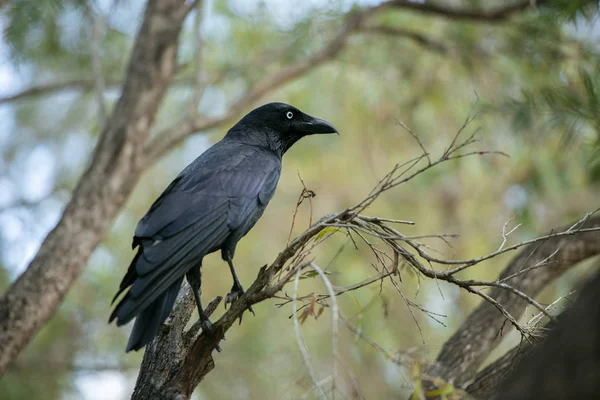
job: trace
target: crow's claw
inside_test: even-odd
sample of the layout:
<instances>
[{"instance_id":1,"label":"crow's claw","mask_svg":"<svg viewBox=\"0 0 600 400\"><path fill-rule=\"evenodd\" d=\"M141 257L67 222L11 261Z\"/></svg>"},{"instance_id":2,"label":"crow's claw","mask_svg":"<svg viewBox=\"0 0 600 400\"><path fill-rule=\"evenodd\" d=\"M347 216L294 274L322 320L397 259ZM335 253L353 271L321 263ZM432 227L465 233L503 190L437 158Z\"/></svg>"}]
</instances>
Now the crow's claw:
<instances>
[{"instance_id":1,"label":"crow's claw","mask_svg":"<svg viewBox=\"0 0 600 400\"><path fill-rule=\"evenodd\" d=\"M248 306L247 309L249 311L253 314L254 317L255 315L255 313L251 306ZM243 313L242 313L239 318L239 323L241 326L242 321Z\"/></svg>"},{"instance_id":2,"label":"crow's claw","mask_svg":"<svg viewBox=\"0 0 600 400\"><path fill-rule=\"evenodd\" d=\"M233 304L243 293L243 291L236 291L232 290L231 292L227 294L225 298L224 305L225 309L227 309L228 304Z\"/></svg>"},{"instance_id":3,"label":"crow's claw","mask_svg":"<svg viewBox=\"0 0 600 400\"><path fill-rule=\"evenodd\" d=\"M212 323L207 319L202 321L201 322L201 326L203 331L204 331L211 335L214 334L214 329ZM215 348L217 352L221 352L222 351L221 347L217 344ZM222 340L225 340L225 336L223 336Z\"/></svg>"},{"instance_id":4,"label":"crow's claw","mask_svg":"<svg viewBox=\"0 0 600 400\"><path fill-rule=\"evenodd\" d=\"M244 294L244 290L242 288L234 286L231 291L231 292L227 294L224 303L226 309L228 304L232 304L237 300ZM255 313L251 306L248 306L247 309L249 311L255 316ZM239 318L239 325L240 323L241 325L243 313Z\"/></svg>"},{"instance_id":5,"label":"crow's claw","mask_svg":"<svg viewBox=\"0 0 600 400\"><path fill-rule=\"evenodd\" d=\"M210 333L213 333L213 327L211 322L209 322L211 321L207 319L201 321L201 326L203 331L206 331Z\"/></svg>"}]
</instances>

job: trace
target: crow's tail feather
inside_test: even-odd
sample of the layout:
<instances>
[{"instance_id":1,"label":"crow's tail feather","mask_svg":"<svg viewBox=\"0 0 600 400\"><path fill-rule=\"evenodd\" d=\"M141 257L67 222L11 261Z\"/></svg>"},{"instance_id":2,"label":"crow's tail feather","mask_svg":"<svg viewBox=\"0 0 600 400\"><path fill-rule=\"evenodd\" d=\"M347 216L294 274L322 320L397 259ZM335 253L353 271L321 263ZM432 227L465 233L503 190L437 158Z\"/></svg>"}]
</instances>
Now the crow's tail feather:
<instances>
[{"instance_id":1,"label":"crow's tail feather","mask_svg":"<svg viewBox=\"0 0 600 400\"><path fill-rule=\"evenodd\" d=\"M136 318L127 346L126 352L133 350L137 351L150 342L157 333L161 325L169 315L173 307L183 279L178 279L163 293L159 296L140 313Z\"/></svg>"}]
</instances>

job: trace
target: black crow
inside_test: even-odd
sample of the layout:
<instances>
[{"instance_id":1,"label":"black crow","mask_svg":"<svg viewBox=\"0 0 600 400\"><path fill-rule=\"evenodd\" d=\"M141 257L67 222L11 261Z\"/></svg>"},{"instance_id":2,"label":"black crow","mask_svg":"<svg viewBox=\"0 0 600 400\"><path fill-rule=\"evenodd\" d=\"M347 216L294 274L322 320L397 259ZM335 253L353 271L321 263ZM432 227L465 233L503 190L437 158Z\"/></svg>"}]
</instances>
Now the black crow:
<instances>
[{"instance_id":1,"label":"black crow","mask_svg":"<svg viewBox=\"0 0 600 400\"><path fill-rule=\"evenodd\" d=\"M113 301L123 292L129 288L110 316L109 322L116 319L118 327L136 318L126 351L139 350L153 338L172 309L184 276L193 290L203 329L210 329L210 323L201 305L200 295L202 259L205 255L220 250L224 261L228 263L233 279L233 286L226 298L225 305L234 301L245 292L235 272L232 261L237 243L257 222L274 194L281 170L283 154L302 137L312 134L338 133L329 122L305 114L296 108L285 103L270 103L251 111L229 130L223 139L211 147L183 170L152 205L135 230L132 247L138 249Z\"/></svg>"}]
</instances>

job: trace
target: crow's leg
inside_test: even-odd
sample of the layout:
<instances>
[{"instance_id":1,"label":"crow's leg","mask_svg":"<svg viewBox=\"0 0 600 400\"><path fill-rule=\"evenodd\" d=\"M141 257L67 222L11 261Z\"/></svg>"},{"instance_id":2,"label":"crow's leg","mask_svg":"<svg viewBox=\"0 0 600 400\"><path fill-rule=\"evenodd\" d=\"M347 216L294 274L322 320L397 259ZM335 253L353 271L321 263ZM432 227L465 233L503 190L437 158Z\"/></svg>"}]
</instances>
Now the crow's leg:
<instances>
[{"instance_id":1,"label":"crow's leg","mask_svg":"<svg viewBox=\"0 0 600 400\"><path fill-rule=\"evenodd\" d=\"M186 273L186 278L192 289L192 290L198 310L200 321L201 326L203 330L208 332L212 334L213 332L212 324L204 311L201 301L201 275L200 266L193 268ZM219 352L221 352L221 348L218 344L215 349ZM225 339L223 336L223 340Z\"/></svg>"},{"instance_id":2,"label":"crow's leg","mask_svg":"<svg viewBox=\"0 0 600 400\"><path fill-rule=\"evenodd\" d=\"M202 306L201 299L201 277L200 266L192 268L192 269L186 273L186 278L192 289L192 290L198 310L200 320L201 324L203 330L212 331L212 325L208 317L204 311Z\"/></svg>"},{"instance_id":3,"label":"crow's leg","mask_svg":"<svg viewBox=\"0 0 600 400\"><path fill-rule=\"evenodd\" d=\"M232 275L233 281L233 285L230 293L228 293L225 299L224 305L227 307L227 304L232 303L244 294L244 290L237 276L231 257L227 257L226 260L229 266ZM249 306L248 309L254 316L255 314L251 306ZM240 325L242 320L242 316L240 314Z\"/></svg>"}]
</instances>

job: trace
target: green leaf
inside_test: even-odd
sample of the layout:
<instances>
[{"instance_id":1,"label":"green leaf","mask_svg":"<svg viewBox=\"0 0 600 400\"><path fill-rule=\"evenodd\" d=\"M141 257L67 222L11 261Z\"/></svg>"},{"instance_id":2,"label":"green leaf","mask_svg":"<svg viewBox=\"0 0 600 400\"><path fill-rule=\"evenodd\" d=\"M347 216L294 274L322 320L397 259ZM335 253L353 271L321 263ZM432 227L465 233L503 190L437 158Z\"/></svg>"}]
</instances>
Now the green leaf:
<instances>
[{"instance_id":1,"label":"green leaf","mask_svg":"<svg viewBox=\"0 0 600 400\"><path fill-rule=\"evenodd\" d=\"M338 229L340 228L332 227L326 227L318 233L315 237L315 241L317 241L329 233L334 233L340 230Z\"/></svg>"}]
</instances>

